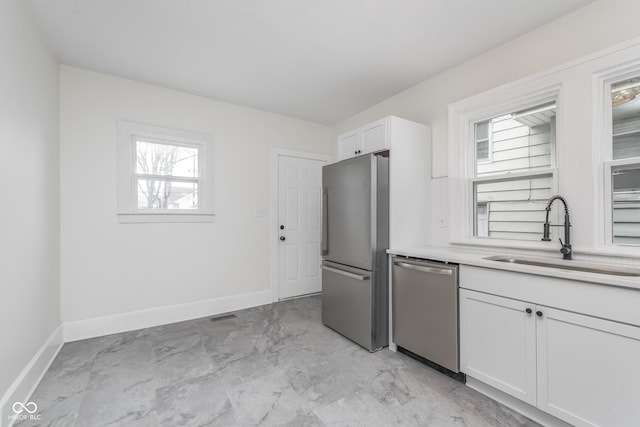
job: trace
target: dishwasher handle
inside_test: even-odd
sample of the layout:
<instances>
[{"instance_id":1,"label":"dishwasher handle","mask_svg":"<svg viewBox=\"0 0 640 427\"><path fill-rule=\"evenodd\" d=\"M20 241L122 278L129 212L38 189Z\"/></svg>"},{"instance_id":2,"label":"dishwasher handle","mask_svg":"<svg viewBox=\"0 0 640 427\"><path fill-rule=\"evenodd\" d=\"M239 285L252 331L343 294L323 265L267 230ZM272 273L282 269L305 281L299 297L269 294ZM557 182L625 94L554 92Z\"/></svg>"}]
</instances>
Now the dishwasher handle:
<instances>
[{"instance_id":1,"label":"dishwasher handle","mask_svg":"<svg viewBox=\"0 0 640 427\"><path fill-rule=\"evenodd\" d=\"M394 265L399 267L413 270L421 272L437 274L444 275L453 275L453 269L439 268L431 267L424 265L409 263L398 260L394 261Z\"/></svg>"}]
</instances>

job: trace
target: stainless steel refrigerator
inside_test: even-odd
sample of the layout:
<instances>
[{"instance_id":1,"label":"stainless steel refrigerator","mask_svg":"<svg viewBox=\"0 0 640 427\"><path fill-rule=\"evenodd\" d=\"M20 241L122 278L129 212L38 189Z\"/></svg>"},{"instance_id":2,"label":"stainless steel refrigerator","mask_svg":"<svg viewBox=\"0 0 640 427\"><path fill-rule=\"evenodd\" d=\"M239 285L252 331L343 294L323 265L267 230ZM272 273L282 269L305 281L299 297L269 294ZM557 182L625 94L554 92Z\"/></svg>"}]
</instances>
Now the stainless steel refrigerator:
<instances>
[{"instance_id":1,"label":"stainless steel refrigerator","mask_svg":"<svg viewBox=\"0 0 640 427\"><path fill-rule=\"evenodd\" d=\"M322 300L322 319L324 324L370 351L375 351L388 345L388 272L386 251L389 240L389 160L386 154L377 155L369 154L341 161L323 167Z\"/></svg>"}]
</instances>

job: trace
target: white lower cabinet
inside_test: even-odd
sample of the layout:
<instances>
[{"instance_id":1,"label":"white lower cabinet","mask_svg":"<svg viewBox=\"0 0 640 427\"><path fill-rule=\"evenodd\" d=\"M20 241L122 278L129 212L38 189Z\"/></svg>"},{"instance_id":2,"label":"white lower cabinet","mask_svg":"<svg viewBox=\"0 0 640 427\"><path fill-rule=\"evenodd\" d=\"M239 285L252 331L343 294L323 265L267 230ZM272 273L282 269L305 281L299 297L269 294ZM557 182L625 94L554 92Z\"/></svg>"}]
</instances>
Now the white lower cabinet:
<instances>
[{"instance_id":1,"label":"white lower cabinet","mask_svg":"<svg viewBox=\"0 0 640 427\"><path fill-rule=\"evenodd\" d=\"M577 426L640 426L640 327L485 293L461 289L460 324L461 371L472 377L556 417Z\"/></svg>"},{"instance_id":2,"label":"white lower cabinet","mask_svg":"<svg viewBox=\"0 0 640 427\"><path fill-rule=\"evenodd\" d=\"M638 327L545 307L538 307L543 316L537 320L538 408L575 425L594 426L640 426L640 328Z\"/></svg>"},{"instance_id":3,"label":"white lower cabinet","mask_svg":"<svg viewBox=\"0 0 640 427\"><path fill-rule=\"evenodd\" d=\"M536 404L536 366L535 343L535 324L525 310L533 306L520 301L467 290L461 290L460 306L460 321L461 369L466 374L524 401L532 405Z\"/></svg>"}]
</instances>

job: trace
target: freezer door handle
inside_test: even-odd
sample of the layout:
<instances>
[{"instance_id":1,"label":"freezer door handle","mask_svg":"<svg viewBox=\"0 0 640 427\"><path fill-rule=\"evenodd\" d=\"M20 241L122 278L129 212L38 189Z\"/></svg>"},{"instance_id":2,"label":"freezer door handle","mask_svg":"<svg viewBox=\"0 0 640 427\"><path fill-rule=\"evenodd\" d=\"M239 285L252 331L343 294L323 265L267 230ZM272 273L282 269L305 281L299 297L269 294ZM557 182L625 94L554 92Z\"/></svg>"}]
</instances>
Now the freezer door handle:
<instances>
[{"instance_id":1,"label":"freezer door handle","mask_svg":"<svg viewBox=\"0 0 640 427\"><path fill-rule=\"evenodd\" d=\"M324 270L325 270L339 274L351 278L358 280L362 280L362 281L370 279L370 275L360 275L336 268L323 265L320 267Z\"/></svg>"},{"instance_id":2,"label":"freezer door handle","mask_svg":"<svg viewBox=\"0 0 640 427\"><path fill-rule=\"evenodd\" d=\"M328 193L327 188L323 188L322 214L322 228L321 249L322 255L328 255Z\"/></svg>"},{"instance_id":3,"label":"freezer door handle","mask_svg":"<svg viewBox=\"0 0 640 427\"><path fill-rule=\"evenodd\" d=\"M427 273L431 273L445 275L452 275L454 270L448 269L444 269L429 267L421 265L413 264L400 261L394 261L394 265L400 267Z\"/></svg>"}]
</instances>

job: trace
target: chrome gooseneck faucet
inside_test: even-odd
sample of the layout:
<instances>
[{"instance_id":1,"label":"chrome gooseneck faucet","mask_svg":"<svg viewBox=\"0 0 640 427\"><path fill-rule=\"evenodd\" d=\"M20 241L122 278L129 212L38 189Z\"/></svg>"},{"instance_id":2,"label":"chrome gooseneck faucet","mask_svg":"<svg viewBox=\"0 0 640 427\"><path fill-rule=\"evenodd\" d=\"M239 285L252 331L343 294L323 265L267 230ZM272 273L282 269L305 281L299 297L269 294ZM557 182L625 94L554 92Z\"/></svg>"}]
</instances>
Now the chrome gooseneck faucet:
<instances>
[{"instance_id":1,"label":"chrome gooseneck faucet","mask_svg":"<svg viewBox=\"0 0 640 427\"><path fill-rule=\"evenodd\" d=\"M559 240L562 246L560 250L563 255L563 259L568 260L572 260L572 249L570 239L570 227L571 227L568 207L566 201L562 196L556 195L550 198L546 207L546 219L544 224L544 228L542 241L551 241L550 234L550 226L562 226L560 225L551 225L549 222L549 215L552 205L555 200L559 200L563 203L565 211L563 228L564 226L564 233L565 243L560 238Z\"/></svg>"}]
</instances>

